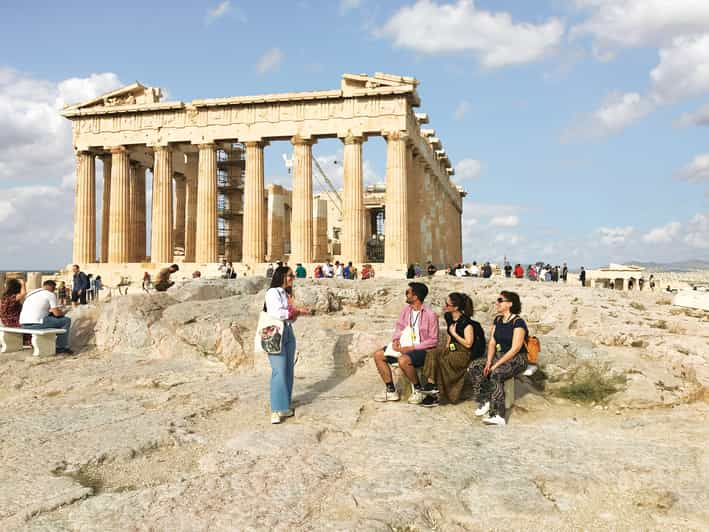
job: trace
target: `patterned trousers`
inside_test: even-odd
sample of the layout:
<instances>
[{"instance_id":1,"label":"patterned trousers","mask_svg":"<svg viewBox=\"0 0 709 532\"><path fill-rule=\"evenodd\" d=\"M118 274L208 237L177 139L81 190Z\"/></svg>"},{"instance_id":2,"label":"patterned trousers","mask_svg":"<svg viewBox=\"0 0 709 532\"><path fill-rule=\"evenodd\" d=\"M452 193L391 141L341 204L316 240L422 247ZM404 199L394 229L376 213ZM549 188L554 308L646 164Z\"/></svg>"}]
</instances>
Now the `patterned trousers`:
<instances>
[{"instance_id":1,"label":"patterned trousers","mask_svg":"<svg viewBox=\"0 0 709 532\"><path fill-rule=\"evenodd\" d=\"M508 379L524 372L527 366L527 360L526 353L519 353L510 360L500 366L486 377L482 374L486 363L486 358L475 359L468 369L468 374L472 382L474 395L480 405L490 401L490 415L498 415L502 417L506 416L505 403L504 382ZM493 364L503 356L503 353L496 353L493 358Z\"/></svg>"}]
</instances>

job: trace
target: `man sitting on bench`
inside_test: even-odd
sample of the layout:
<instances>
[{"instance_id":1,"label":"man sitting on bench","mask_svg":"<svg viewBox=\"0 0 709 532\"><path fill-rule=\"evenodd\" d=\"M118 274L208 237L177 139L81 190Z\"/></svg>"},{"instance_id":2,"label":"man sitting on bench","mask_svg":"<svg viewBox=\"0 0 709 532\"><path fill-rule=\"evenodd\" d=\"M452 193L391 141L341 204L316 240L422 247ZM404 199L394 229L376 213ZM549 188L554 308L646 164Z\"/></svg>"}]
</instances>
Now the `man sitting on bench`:
<instances>
[{"instance_id":1,"label":"man sitting on bench","mask_svg":"<svg viewBox=\"0 0 709 532\"><path fill-rule=\"evenodd\" d=\"M65 329L67 333L57 335L56 342L56 354L74 355L68 344L71 319L65 316L63 311L59 307L55 293L56 283L52 280L48 280L43 283L43 287L29 292L25 297L19 320L22 328L31 329Z\"/></svg>"},{"instance_id":2,"label":"man sitting on bench","mask_svg":"<svg viewBox=\"0 0 709 532\"><path fill-rule=\"evenodd\" d=\"M380 402L399 401L399 394L394 385L390 364L398 362L399 367L415 389L409 399L410 404L420 404L424 398L417 375L416 369L424 366L427 351L436 347L438 343L438 317L430 307L423 305L424 300L428 293L428 289L425 284L418 282L410 282L406 291L406 305L402 311L396 324L391 343L374 354L375 362L380 375L386 387L383 392L375 396L374 400Z\"/></svg>"}]
</instances>

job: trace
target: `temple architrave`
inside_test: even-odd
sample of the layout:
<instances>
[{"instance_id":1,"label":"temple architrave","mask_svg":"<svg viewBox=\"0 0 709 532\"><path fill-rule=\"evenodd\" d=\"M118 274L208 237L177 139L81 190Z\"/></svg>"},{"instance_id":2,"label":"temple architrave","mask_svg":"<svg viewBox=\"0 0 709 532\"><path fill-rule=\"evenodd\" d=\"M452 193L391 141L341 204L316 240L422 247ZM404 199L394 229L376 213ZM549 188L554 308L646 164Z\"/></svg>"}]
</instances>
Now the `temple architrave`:
<instances>
[{"instance_id":1,"label":"temple architrave","mask_svg":"<svg viewBox=\"0 0 709 532\"><path fill-rule=\"evenodd\" d=\"M72 121L77 164L73 261L104 278L104 283L119 276L139 277L143 271L174 262L185 263L184 274L196 269L210 272L222 258L234 262L241 271L259 272L276 259L303 263L311 271L314 264L327 259L381 264L377 272L399 274L410 263L431 261L440 266L462 260L461 222L463 190L450 180L454 168L433 129L421 128L429 122L426 114L413 112L420 104L416 79L379 73L373 76L344 74L338 90L208 99L189 102L161 102L162 90L135 83L63 110L62 115ZM344 144L343 189L332 194L313 195L313 146L320 138L339 138ZM292 188L264 184L264 152L270 141L289 140L293 146ZM382 135L387 142L386 184L364 187L362 156L368 138ZM97 235L96 158L102 161L104 185L101 199L101 234ZM146 171L152 178L152 210L146 213Z\"/></svg>"}]
</instances>

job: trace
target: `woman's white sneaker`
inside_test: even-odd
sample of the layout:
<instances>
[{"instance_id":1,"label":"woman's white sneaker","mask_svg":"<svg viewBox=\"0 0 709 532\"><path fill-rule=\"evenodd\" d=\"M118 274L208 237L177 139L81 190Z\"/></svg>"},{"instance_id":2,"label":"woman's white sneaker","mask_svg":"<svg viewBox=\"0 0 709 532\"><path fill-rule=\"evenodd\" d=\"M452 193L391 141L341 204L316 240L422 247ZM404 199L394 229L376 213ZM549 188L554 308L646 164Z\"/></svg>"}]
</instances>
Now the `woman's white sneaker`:
<instances>
[{"instance_id":1,"label":"woman's white sneaker","mask_svg":"<svg viewBox=\"0 0 709 532\"><path fill-rule=\"evenodd\" d=\"M282 421L281 414L278 412L272 412L271 415L271 424L280 424Z\"/></svg>"},{"instance_id":2,"label":"woman's white sneaker","mask_svg":"<svg viewBox=\"0 0 709 532\"><path fill-rule=\"evenodd\" d=\"M400 397L398 391L388 391L386 388L384 391L379 393L374 396L374 401L378 402L399 401Z\"/></svg>"},{"instance_id":3,"label":"woman's white sneaker","mask_svg":"<svg viewBox=\"0 0 709 532\"><path fill-rule=\"evenodd\" d=\"M506 425L506 422L504 418L498 415L494 415L496 416L491 416L483 419L483 423L487 425L495 425L502 426Z\"/></svg>"},{"instance_id":4,"label":"woman's white sneaker","mask_svg":"<svg viewBox=\"0 0 709 532\"><path fill-rule=\"evenodd\" d=\"M488 401L474 411L475 416L480 417L485 415L489 412L490 408L490 402Z\"/></svg>"},{"instance_id":5,"label":"woman's white sneaker","mask_svg":"<svg viewBox=\"0 0 709 532\"><path fill-rule=\"evenodd\" d=\"M289 410L279 412L280 416L283 418L293 417L295 413L294 410L295 409L287 409Z\"/></svg>"}]
</instances>

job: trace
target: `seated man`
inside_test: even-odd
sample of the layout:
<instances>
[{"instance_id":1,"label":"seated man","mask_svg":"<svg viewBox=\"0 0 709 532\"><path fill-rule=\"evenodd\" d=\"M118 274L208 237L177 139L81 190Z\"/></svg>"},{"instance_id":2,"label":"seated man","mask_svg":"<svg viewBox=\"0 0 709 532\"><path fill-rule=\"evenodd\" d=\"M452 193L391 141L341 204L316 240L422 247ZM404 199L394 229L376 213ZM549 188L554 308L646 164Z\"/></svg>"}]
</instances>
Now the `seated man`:
<instances>
[{"instance_id":1,"label":"seated man","mask_svg":"<svg viewBox=\"0 0 709 532\"><path fill-rule=\"evenodd\" d=\"M43 287L29 292L25 297L19 320L22 328L33 329L65 329L67 333L57 335L56 342L56 350L57 354L73 355L73 351L69 347L69 331L71 323L71 318L64 316L63 310L59 308L55 293L56 283L52 280L48 280L43 283Z\"/></svg>"},{"instance_id":2,"label":"seated man","mask_svg":"<svg viewBox=\"0 0 709 532\"><path fill-rule=\"evenodd\" d=\"M374 398L377 402L399 401L399 395L394 385L391 369L389 364L398 362L399 366L414 387L414 391L409 399L410 404L420 404L424 398L415 368L424 366L427 351L436 347L438 342L438 317L430 307L423 305L424 300L428 293L428 289L425 284L417 282L410 282L406 291L406 307L402 310L394 329L391 343L374 354L375 362L380 375L386 386L385 390Z\"/></svg>"},{"instance_id":3,"label":"seated man","mask_svg":"<svg viewBox=\"0 0 709 532\"><path fill-rule=\"evenodd\" d=\"M172 264L172 265L168 267L161 270L158 275L158 281L155 285L155 291L166 291L170 287L174 285L174 281L170 281L170 275L178 271L180 267L176 264Z\"/></svg>"}]
</instances>

